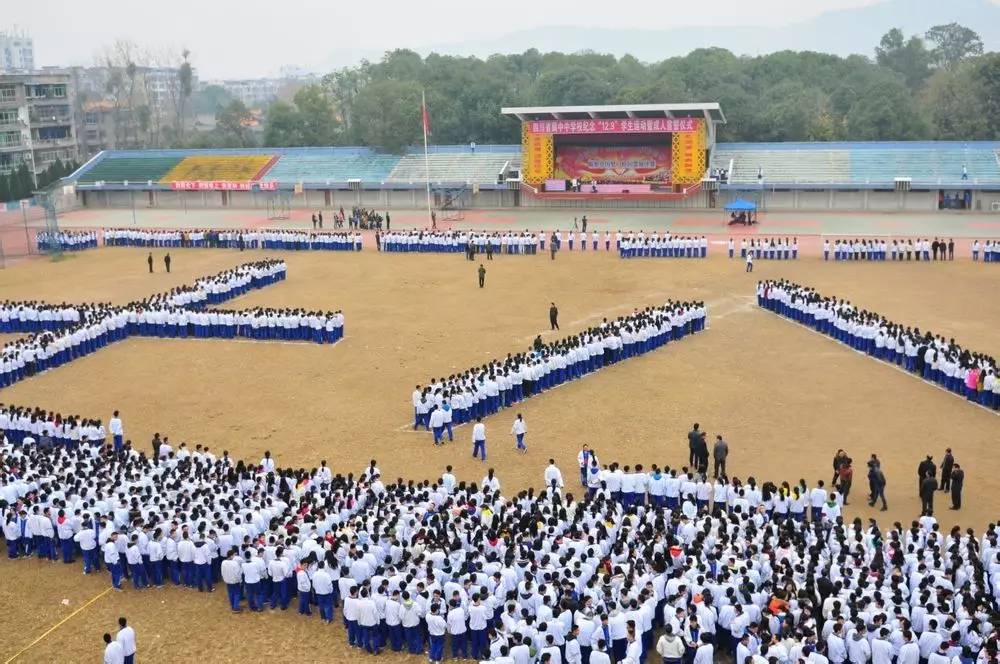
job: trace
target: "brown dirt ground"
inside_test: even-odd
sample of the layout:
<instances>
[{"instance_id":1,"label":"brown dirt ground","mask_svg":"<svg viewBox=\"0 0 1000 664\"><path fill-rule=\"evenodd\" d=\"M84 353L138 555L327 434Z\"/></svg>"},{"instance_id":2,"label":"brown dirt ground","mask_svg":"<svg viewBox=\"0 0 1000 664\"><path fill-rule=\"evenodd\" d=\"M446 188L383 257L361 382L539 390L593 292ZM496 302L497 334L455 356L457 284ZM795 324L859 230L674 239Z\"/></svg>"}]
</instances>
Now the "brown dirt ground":
<instances>
[{"instance_id":1,"label":"brown dirt ground","mask_svg":"<svg viewBox=\"0 0 1000 664\"><path fill-rule=\"evenodd\" d=\"M756 279L785 277L852 300L897 320L952 335L975 350L1000 354L1000 268L963 261L947 264L825 264L817 259L757 264L755 275L745 275L742 263L718 257L702 261L624 261L602 254L502 258L487 264L487 288L475 288L475 267L458 256L383 256L369 250L358 254L287 254L289 279L231 304L342 308L346 317L346 339L333 347L302 344L134 339L4 391L0 400L101 416L121 409L128 437L144 448L154 431L256 460L268 448L282 465L314 466L323 457L336 469L356 472L375 457L387 477L431 478L453 463L460 479L480 480L486 467L471 458L468 428L459 428L455 444L435 450L428 434L409 432L412 385L526 346L546 326L549 301L558 302L564 335L596 321L670 298L703 298L710 306L710 330L520 405L529 426L527 456L515 455L509 429L515 411L488 419L489 453L507 492L537 484L549 456L572 476L578 447L587 442L607 461L680 464L686 461L685 433L696 420L712 435L722 432L731 443L730 473L776 479L829 479L830 457L844 446L861 465L872 451L883 457L891 511L881 515L863 504L864 480L860 476L848 514L906 521L918 514L914 469L925 452L939 458L948 445L967 470L965 509L951 513L940 496L941 524L981 527L996 516L993 498L1000 489L1000 459L994 453L1000 418L755 307L753 296ZM112 627L118 615L128 615L139 633L140 661L348 661L340 628L327 629L294 616L229 615L223 596L191 598L171 590L106 594L29 650L19 661L83 661L98 658L101 632ZM198 250L173 250L174 274L146 275L145 250L100 249L57 262L33 261L0 272L0 298L99 299L123 302L265 254ZM0 656L7 659L106 587L106 578L83 578L78 567L2 560L0 602L19 609L5 613Z\"/></svg>"}]
</instances>

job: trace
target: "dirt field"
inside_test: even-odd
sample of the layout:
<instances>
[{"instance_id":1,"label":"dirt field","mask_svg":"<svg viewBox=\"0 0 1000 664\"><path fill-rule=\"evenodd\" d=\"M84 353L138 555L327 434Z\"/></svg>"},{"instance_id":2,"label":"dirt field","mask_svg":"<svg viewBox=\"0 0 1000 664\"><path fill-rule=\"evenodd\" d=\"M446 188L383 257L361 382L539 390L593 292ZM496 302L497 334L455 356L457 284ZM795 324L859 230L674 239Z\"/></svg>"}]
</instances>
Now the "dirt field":
<instances>
[{"instance_id":1,"label":"dirt field","mask_svg":"<svg viewBox=\"0 0 1000 664\"><path fill-rule=\"evenodd\" d=\"M753 294L757 278L786 277L883 313L896 320L945 334L976 350L1000 355L1000 267L962 260L947 264L833 264L812 258L780 263L757 262L754 275L744 275L742 262L716 257L703 261L621 260L604 252L546 257L506 257L489 263L485 290L476 288L475 266L458 255L382 255L368 250L359 254L283 254L289 266L288 280L230 303L232 307L263 305L344 309L347 337L335 346L203 340L131 340L3 391L0 400L108 417L114 408L122 411L128 439L145 449L153 432L255 460L268 448L281 465L313 467L323 457L337 470L357 472L374 457L388 477L432 478L452 463L460 479L479 480L487 467L495 467L507 493L539 483L549 456L573 477L576 453L584 442L595 448L603 461L686 463L686 433L694 421L731 442L730 473L779 480L829 480L831 454L844 446L860 466L872 451L882 457L888 480L889 513L869 510L863 500L866 483L859 474L847 516L877 516L883 524L917 517L916 466L927 452L939 459L947 445L967 471L965 508L951 513L942 494L937 505L941 524L981 527L996 517L1000 459L994 452L1000 418L756 307ZM563 333L672 297L708 301L710 326L705 333L597 373L520 405L529 427L527 456L515 455L509 429L516 412L507 411L487 420L489 464L472 460L469 428L458 428L454 444L435 450L428 434L410 431L412 386L527 346L535 335L546 330L549 301L558 303ZM138 630L140 662L214 661L347 661L342 631L294 616L229 615L223 597L183 597L185 590L107 593L46 637L17 661L84 661L98 658L101 633L126 614ZM265 254L198 250L172 250L174 274L147 274L144 249L99 249L56 262L31 261L0 272L0 297L124 302ZM1 561L0 602L20 609L5 615L0 658L9 658L107 587L106 578L82 578L79 566Z\"/></svg>"}]
</instances>

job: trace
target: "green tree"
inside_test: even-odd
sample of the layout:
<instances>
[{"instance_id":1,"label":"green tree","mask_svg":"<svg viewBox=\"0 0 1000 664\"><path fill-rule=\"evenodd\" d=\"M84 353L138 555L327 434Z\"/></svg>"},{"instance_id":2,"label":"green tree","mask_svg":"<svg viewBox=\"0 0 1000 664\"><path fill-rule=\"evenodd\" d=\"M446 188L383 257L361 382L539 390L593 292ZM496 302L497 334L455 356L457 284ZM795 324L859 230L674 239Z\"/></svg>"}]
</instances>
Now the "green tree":
<instances>
[{"instance_id":1,"label":"green tree","mask_svg":"<svg viewBox=\"0 0 1000 664\"><path fill-rule=\"evenodd\" d=\"M970 140L991 138L986 117L983 111L983 102L980 89L975 79L975 68L969 63L965 63L953 71L939 70L930 78L922 95L923 105L927 110L934 138L942 140Z\"/></svg>"},{"instance_id":2,"label":"green tree","mask_svg":"<svg viewBox=\"0 0 1000 664\"><path fill-rule=\"evenodd\" d=\"M983 43L978 33L967 27L954 23L935 26L928 30L925 36L935 46L931 54L936 65L949 70L953 70L962 62L970 57L982 55L984 51Z\"/></svg>"},{"instance_id":3,"label":"green tree","mask_svg":"<svg viewBox=\"0 0 1000 664\"><path fill-rule=\"evenodd\" d=\"M222 108L218 109L215 116L217 129L223 141L233 147L248 147L252 142L248 125L252 119L252 115L242 101L234 100Z\"/></svg>"},{"instance_id":4,"label":"green tree","mask_svg":"<svg viewBox=\"0 0 1000 664\"><path fill-rule=\"evenodd\" d=\"M269 147L292 147L304 145L300 129L301 120L298 110L291 104L280 100L272 103L267 112L265 124L264 144Z\"/></svg>"},{"instance_id":5,"label":"green tree","mask_svg":"<svg viewBox=\"0 0 1000 664\"><path fill-rule=\"evenodd\" d=\"M203 114L216 113L217 110L226 106L234 100L232 96L224 87L217 85L207 85L193 95L192 100L192 109L194 113Z\"/></svg>"},{"instance_id":6,"label":"green tree","mask_svg":"<svg viewBox=\"0 0 1000 664\"><path fill-rule=\"evenodd\" d=\"M303 145L326 146L335 144L338 126L330 99L321 85L308 85L297 91L293 98L293 102L298 110L299 116L301 141Z\"/></svg>"},{"instance_id":7,"label":"green tree","mask_svg":"<svg viewBox=\"0 0 1000 664\"><path fill-rule=\"evenodd\" d=\"M420 104L422 89L418 82L410 81L383 80L366 86L357 96L354 106L354 136L363 144L383 147L391 151L400 152L407 146L415 143L422 137ZM432 131L437 132L438 110L430 101L428 105L430 115Z\"/></svg>"},{"instance_id":8,"label":"green tree","mask_svg":"<svg viewBox=\"0 0 1000 664\"><path fill-rule=\"evenodd\" d=\"M914 140L927 138L929 132L913 97L902 83L891 79L874 82L860 92L846 117L848 134L852 140Z\"/></svg>"},{"instance_id":9,"label":"green tree","mask_svg":"<svg viewBox=\"0 0 1000 664\"><path fill-rule=\"evenodd\" d=\"M981 105L979 109L983 117L987 130L986 136L991 139L1000 139L1000 53L991 53L981 58L974 66L971 75L977 90Z\"/></svg>"},{"instance_id":10,"label":"green tree","mask_svg":"<svg viewBox=\"0 0 1000 664\"><path fill-rule=\"evenodd\" d=\"M930 74L930 65L932 61L932 55L926 48L922 39L914 34L907 40L900 29L893 28L882 37L879 45L875 50L877 63L882 66L895 72L902 77L910 89L915 90L921 86Z\"/></svg>"}]
</instances>

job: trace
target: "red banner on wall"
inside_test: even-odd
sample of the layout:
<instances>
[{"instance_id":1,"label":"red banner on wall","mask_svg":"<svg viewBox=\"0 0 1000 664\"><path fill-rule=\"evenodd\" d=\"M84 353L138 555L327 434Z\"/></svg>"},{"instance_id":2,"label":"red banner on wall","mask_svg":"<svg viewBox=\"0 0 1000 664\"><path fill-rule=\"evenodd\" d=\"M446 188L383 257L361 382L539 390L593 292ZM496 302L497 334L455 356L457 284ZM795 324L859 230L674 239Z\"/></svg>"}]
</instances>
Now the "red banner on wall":
<instances>
[{"instance_id":1,"label":"red banner on wall","mask_svg":"<svg viewBox=\"0 0 1000 664\"><path fill-rule=\"evenodd\" d=\"M669 182L671 178L671 150L669 146L563 146L557 148L555 162L554 177L561 179L579 178L584 181L595 181L620 183L629 182Z\"/></svg>"},{"instance_id":2,"label":"red banner on wall","mask_svg":"<svg viewBox=\"0 0 1000 664\"><path fill-rule=\"evenodd\" d=\"M526 123L529 132L560 135L571 134L628 134L692 132L698 130L698 118L652 118L644 119L636 118L634 119L609 119L530 121Z\"/></svg>"},{"instance_id":3,"label":"red banner on wall","mask_svg":"<svg viewBox=\"0 0 1000 664\"><path fill-rule=\"evenodd\" d=\"M255 188L262 190L277 190L279 184L275 181L261 182L241 182L219 181L175 181L171 183L171 190L215 191L249 191Z\"/></svg>"}]
</instances>

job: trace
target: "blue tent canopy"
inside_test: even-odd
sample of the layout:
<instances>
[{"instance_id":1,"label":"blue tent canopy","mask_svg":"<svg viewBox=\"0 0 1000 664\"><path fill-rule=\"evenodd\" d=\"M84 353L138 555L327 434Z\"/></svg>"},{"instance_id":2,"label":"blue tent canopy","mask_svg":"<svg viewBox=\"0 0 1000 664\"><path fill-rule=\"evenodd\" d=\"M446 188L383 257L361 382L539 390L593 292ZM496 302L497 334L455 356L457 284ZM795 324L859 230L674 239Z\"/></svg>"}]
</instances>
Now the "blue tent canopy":
<instances>
[{"instance_id":1,"label":"blue tent canopy","mask_svg":"<svg viewBox=\"0 0 1000 664\"><path fill-rule=\"evenodd\" d=\"M725 211L756 211L757 207L756 203L742 199L737 199L725 206Z\"/></svg>"}]
</instances>

